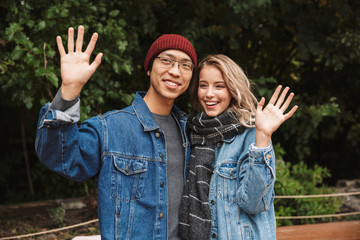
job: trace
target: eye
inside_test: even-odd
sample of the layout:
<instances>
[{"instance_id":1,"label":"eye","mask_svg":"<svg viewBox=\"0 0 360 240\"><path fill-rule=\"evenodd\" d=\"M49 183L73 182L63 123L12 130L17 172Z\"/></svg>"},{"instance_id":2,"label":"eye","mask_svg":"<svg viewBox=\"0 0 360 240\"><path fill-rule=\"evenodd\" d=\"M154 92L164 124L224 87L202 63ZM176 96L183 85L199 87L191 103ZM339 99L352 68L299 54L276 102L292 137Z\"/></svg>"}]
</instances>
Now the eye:
<instances>
[{"instance_id":1,"label":"eye","mask_svg":"<svg viewBox=\"0 0 360 240\"><path fill-rule=\"evenodd\" d=\"M223 85L219 84L221 85L216 85L216 88L220 89L227 88L225 87L227 86Z\"/></svg>"},{"instance_id":2,"label":"eye","mask_svg":"<svg viewBox=\"0 0 360 240\"><path fill-rule=\"evenodd\" d=\"M208 86L206 84L202 83L200 83L199 86L201 88L206 88Z\"/></svg>"},{"instance_id":3,"label":"eye","mask_svg":"<svg viewBox=\"0 0 360 240\"><path fill-rule=\"evenodd\" d=\"M163 64L167 64L168 65L172 63L172 60L170 59L161 57L160 60Z\"/></svg>"},{"instance_id":4,"label":"eye","mask_svg":"<svg viewBox=\"0 0 360 240\"><path fill-rule=\"evenodd\" d=\"M191 70L192 69L192 65L189 63L182 63L181 65L183 69L187 70Z\"/></svg>"}]
</instances>

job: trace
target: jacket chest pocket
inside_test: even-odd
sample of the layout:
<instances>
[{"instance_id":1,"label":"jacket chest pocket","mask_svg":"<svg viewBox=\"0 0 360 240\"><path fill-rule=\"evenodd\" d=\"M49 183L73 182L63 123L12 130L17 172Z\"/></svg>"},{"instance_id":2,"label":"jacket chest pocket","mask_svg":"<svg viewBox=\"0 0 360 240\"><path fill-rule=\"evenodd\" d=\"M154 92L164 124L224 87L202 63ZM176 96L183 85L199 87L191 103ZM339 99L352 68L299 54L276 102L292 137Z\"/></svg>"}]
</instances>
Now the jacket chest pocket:
<instances>
[{"instance_id":1,"label":"jacket chest pocket","mask_svg":"<svg viewBox=\"0 0 360 240\"><path fill-rule=\"evenodd\" d=\"M111 197L124 201L129 201L141 198L145 184L145 180L148 162L143 160L126 159L114 156L113 159L113 167L111 179Z\"/></svg>"},{"instance_id":2,"label":"jacket chest pocket","mask_svg":"<svg viewBox=\"0 0 360 240\"><path fill-rule=\"evenodd\" d=\"M218 175L218 182L217 180L218 185L217 186L218 194L222 199L232 203L235 203L236 200L235 195L236 197L237 181L237 164L235 163L223 163L215 170Z\"/></svg>"}]
</instances>

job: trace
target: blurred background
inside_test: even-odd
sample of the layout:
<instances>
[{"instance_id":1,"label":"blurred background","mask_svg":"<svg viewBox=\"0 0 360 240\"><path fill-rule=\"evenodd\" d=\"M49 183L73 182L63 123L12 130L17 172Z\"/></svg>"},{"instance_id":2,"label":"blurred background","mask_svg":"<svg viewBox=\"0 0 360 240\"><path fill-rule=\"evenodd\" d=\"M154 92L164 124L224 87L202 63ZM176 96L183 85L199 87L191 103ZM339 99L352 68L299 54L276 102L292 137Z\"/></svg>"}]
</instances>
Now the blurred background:
<instances>
[{"instance_id":1,"label":"blurred background","mask_svg":"<svg viewBox=\"0 0 360 240\"><path fill-rule=\"evenodd\" d=\"M102 64L84 88L81 95L81 121L109 110L122 108L131 103L136 91L147 90L148 84L143 68L144 58L152 42L163 33L175 33L183 35L192 42L200 59L208 54L221 53L230 57L242 67L254 84L254 91L257 97L263 96L268 99L278 83L289 87L296 95L293 102L300 106L296 114L277 131L273 138L278 160L276 195L311 194L331 192L339 180L359 178L360 164L360 2L356 0L231 0L227 1L215 0L177 1L155 0L120 1L116 0L69 0L59 1L37 0L1 0L0 5L0 73L0 205L31 201L87 196L95 187L92 181L81 183L70 181L53 173L40 163L34 151L35 133L39 110L45 103L51 101L61 84L59 57L55 40L57 35L61 35L66 46L68 26L76 29L80 24L85 26L84 49L93 32L99 32L99 37L93 57L99 52L104 52ZM189 94L185 93L176 103L186 112L191 113ZM329 200L325 200L327 213L340 211L336 201L329 207ZM283 214L295 213L300 209L294 206L287 210L279 205L276 209ZM323 214L320 210L311 214ZM302 202L303 206L311 203Z\"/></svg>"}]
</instances>

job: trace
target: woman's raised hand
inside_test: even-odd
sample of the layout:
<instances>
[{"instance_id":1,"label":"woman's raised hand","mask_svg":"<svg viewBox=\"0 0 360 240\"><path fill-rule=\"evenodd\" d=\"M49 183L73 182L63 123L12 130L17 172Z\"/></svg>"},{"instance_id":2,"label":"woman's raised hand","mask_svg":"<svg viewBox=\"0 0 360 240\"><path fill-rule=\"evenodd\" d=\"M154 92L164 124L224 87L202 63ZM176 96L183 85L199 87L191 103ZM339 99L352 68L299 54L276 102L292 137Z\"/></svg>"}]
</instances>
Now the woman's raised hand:
<instances>
[{"instance_id":1,"label":"woman's raised hand","mask_svg":"<svg viewBox=\"0 0 360 240\"><path fill-rule=\"evenodd\" d=\"M280 93L283 86L278 86L275 91L266 107L264 109L265 98L261 98L257 106L256 114L255 118L256 134L256 141L255 145L258 147L265 147L269 146L271 140L271 136L279 127L282 123L288 119L294 114L298 107L295 105L289 112L285 113L293 98L294 93L290 93L286 99L286 96L289 90L289 87L284 88L281 94Z\"/></svg>"},{"instance_id":2,"label":"woman's raised hand","mask_svg":"<svg viewBox=\"0 0 360 240\"><path fill-rule=\"evenodd\" d=\"M98 53L94 61L90 64L90 57L95 47L98 38L98 34L96 33L93 34L89 43L85 51L82 52L83 39L84 33L84 26L79 26L77 35L76 46L74 46L74 30L71 26L68 30L68 41L67 46L69 51L66 53L60 36L57 36L57 44L60 55L61 61L61 74L62 82L61 89L62 97L67 100L71 100L80 94L82 88L87 82L100 64L103 53Z\"/></svg>"}]
</instances>

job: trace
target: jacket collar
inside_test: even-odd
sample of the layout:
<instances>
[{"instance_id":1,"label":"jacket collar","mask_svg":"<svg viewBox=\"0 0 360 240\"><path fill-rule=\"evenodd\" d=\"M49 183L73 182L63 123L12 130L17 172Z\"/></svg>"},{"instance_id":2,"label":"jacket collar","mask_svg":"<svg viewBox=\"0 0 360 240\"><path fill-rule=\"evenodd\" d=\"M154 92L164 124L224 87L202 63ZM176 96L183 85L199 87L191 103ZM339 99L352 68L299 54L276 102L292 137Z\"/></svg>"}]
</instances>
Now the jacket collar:
<instances>
[{"instance_id":1,"label":"jacket collar","mask_svg":"<svg viewBox=\"0 0 360 240\"><path fill-rule=\"evenodd\" d=\"M143 98L146 94L146 92L145 92L140 91L136 93L135 98L132 104L134 111L140 122L143 126L144 127L144 131L152 131L158 129L159 129L159 127L155 121L148 107L143 99ZM185 113L181 111L178 107L174 105L170 113L178 119L184 118L185 121L186 119Z\"/></svg>"}]
</instances>

